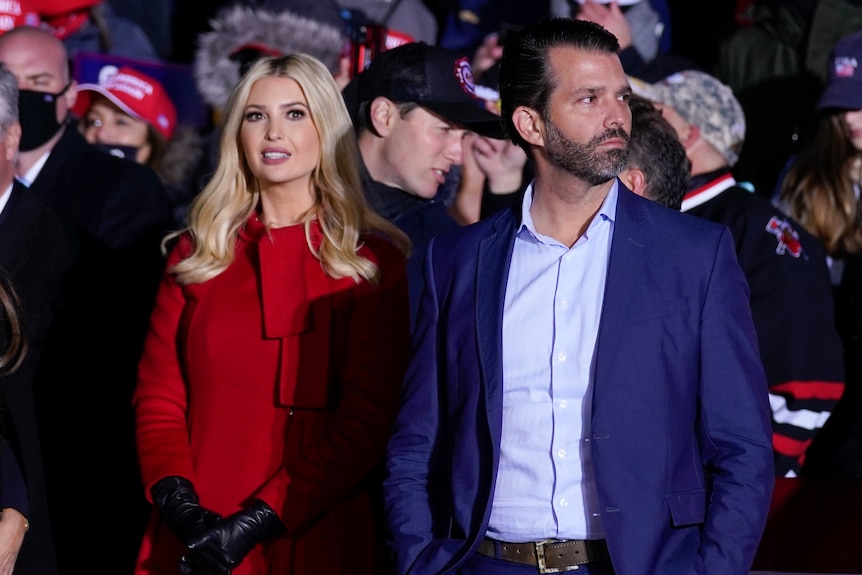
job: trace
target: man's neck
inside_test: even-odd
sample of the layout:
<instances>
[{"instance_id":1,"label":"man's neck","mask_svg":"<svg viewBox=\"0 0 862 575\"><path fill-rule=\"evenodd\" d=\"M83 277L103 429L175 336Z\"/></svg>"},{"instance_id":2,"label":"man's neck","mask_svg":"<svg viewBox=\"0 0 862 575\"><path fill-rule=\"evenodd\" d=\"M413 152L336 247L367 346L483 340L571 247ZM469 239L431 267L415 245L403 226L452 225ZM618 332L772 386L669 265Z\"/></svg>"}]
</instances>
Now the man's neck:
<instances>
[{"instance_id":1,"label":"man's neck","mask_svg":"<svg viewBox=\"0 0 862 575\"><path fill-rule=\"evenodd\" d=\"M359 136L357 141L360 159L371 179L376 182L382 183L386 183L384 175L381 169L378 165L383 154L382 143L382 139L366 132L362 132Z\"/></svg>"},{"instance_id":2,"label":"man's neck","mask_svg":"<svg viewBox=\"0 0 862 575\"><path fill-rule=\"evenodd\" d=\"M613 179L593 187L582 180L570 177L560 181L549 181L537 176L533 188L533 200L530 212L537 232L553 238L570 247L585 233L590 223L600 208L615 180Z\"/></svg>"},{"instance_id":3,"label":"man's neck","mask_svg":"<svg viewBox=\"0 0 862 575\"><path fill-rule=\"evenodd\" d=\"M6 179L0 183L0 221L5 218L5 215L2 215L4 210L9 202L11 196L12 184L12 179Z\"/></svg>"},{"instance_id":4,"label":"man's neck","mask_svg":"<svg viewBox=\"0 0 862 575\"><path fill-rule=\"evenodd\" d=\"M724 156L710 147L703 147L700 152L689 154L689 159L691 163L691 171L692 175L696 175L710 173L722 168L728 166L727 161Z\"/></svg>"},{"instance_id":5,"label":"man's neck","mask_svg":"<svg viewBox=\"0 0 862 575\"><path fill-rule=\"evenodd\" d=\"M23 177L47 152L50 152L65 132L66 126L64 126L50 139L45 143L34 149L26 151L19 151L17 160L16 173L19 177Z\"/></svg>"}]
</instances>

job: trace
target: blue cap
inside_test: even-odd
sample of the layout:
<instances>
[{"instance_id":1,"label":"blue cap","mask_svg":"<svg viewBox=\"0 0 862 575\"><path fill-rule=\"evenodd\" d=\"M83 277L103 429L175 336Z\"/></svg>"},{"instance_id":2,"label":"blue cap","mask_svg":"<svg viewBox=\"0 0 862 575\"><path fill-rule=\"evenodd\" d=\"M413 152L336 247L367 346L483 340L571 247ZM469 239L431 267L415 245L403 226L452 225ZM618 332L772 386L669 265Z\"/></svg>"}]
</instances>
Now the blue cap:
<instances>
[{"instance_id":1,"label":"blue cap","mask_svg":"<svg viewBox=\"0 0 862 575\"><path fill-rule=\"evenodd\" d=\"M830 58L827 85L817 106L818 111L825 108L835 108L849 110L857 110L862 109L862 70L859 69L859 65L862 60L862 30L844 37L835 44Z\"/></svg>"}]
</instances>

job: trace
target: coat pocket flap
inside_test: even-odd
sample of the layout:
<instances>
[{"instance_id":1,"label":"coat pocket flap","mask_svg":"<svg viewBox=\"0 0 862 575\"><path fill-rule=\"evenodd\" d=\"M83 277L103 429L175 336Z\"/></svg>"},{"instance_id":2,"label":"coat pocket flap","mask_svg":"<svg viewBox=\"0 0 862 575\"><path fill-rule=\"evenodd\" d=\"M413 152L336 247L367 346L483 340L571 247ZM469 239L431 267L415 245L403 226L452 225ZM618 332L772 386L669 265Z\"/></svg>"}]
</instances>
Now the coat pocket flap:
<instances>
[{"instance_id":1,"label":"coat pocket flap","mask_svg":"<svg viewBox=\"0 0 862 575\"><path fill-rule=\"evenodd\" d=\"M706 511L706 492L702 490L671 494L666 497L674 526L679 527L704 523Z\"/></svg>"}]
</instances>

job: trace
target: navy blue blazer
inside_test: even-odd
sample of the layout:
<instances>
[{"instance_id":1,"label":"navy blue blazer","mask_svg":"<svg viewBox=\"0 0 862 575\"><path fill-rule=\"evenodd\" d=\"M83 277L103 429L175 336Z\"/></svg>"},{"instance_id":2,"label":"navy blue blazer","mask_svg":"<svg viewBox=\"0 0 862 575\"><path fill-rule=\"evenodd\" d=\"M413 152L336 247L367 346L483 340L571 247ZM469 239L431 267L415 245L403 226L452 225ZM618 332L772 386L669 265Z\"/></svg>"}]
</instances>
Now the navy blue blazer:
<instances>
[{"instance_id":1,"label":"navy blue blazer","mask_svg":"<svg viewBox=\"0 0 862 575\"><path fill-rule=\"evenodd\" d=\"M591 441L598 493L609 550L617 575L696 574L747 575L767 517L774 478L767 385L750 312L748 287L739 266L729 231L723 226L668 209L633 194L621 184L596 351ZM497 472L502 428L502 312L508 272L520 216L517 207L431 241L426 255L425 282L399 416L388 448L384 494L388 541L398 574L452 573L475 549L487 529Z\"/></svg>"}]
</instances>

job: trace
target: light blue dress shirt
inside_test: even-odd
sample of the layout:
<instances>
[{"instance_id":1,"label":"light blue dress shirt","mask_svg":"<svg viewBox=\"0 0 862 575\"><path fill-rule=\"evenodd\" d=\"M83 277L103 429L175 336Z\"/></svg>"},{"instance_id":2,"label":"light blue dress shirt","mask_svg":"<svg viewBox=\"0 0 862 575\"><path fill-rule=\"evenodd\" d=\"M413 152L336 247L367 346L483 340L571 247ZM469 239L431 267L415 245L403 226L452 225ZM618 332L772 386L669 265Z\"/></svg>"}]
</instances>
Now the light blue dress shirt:
<instances>
[{"instance_id":1,"label":"light blue dress shirt","mask_svg":"<svg viewBox=\"0 0 862 575\"><path fill-rule=\"evenodd\" d=\"M503 316L503 425L500 463L487 536L501 541L522 542L550 539L596 539L604 537L594 479L589 441L590 417L596 342L602 307L619 186L616 181L584 234L570 248L537 232L530 215L533 191L532 183L524 195L522 223L516 237L506 289Z\"/></svg>"}]
</instances>

